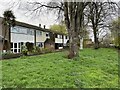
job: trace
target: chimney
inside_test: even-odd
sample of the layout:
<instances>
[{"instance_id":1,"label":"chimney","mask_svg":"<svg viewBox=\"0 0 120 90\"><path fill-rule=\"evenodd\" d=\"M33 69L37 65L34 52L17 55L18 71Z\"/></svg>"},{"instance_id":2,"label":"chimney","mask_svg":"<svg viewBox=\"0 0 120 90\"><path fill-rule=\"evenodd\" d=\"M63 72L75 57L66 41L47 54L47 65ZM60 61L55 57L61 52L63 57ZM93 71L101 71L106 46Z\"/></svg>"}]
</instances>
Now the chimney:
<instances>
[{"instance_id":1,"label":"chimney","mask_svg":"<svg viewBox=\"0 0 120 90\"><path fill-rule=\"evenodd\" d=\"M45 26L44 24L44 28L45 30Z\"/></svg>"},{"instance_id":2,"label":"chimney","mask_svg":"<svg viewBox=\"0 0 120 90\"><path fill-rule=\"evenodd\" d=\"M41 24L39 24L39 27L41 27Z\"/></svg>"}]
</instances>

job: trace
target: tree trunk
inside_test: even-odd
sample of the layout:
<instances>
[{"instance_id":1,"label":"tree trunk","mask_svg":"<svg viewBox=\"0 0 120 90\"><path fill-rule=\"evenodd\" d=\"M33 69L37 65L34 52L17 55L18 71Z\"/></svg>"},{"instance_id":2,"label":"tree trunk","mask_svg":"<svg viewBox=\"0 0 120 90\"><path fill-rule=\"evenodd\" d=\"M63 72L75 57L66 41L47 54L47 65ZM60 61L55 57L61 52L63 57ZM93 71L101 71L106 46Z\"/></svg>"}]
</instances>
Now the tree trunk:
<instances>
[{"instance_id":1,"label":"tree trunk","mask_svg":"<svg viewBox=\"0 0 120 90\"><path fill-rule=\"evenodd\" d=\"M94 49L98 49L99 47L99 43L97 35L96 31L97 32L95 28L94 30Z\"/></svg>"},{"instance_id":2,"label":"tree trunk","mask_svg":"<svg viewBox=\"0 0 120 90\"><path fill-rule=\"evenodd\" d=\"M83 50L83 38L80 38L80 50Z\"/></svg>"},{"instance_id":3,"label":"tree trunk","mask_svg":"<svg viewBox=\"0 0 120 90\"><path fill-rule=\"evenodd\" d=\"M8 29L9 37L8 41L9 39L8 44L8 51L11 51L11 25L9 23Z\"/></svg>"},{"instance_id":4,"label":"tree trunk","mask_svg":"<svg viewBox=\"0 0 120 90\"><path fill-rule=\"evenodd\" d=\"M78 42L78 38L79 37L75 36L75 34L72 34L69 41L69 49L70 49L69 53L68 58L71 59L75 57L79 56L79 51Z\"/></svg>"},{"instance_id":5,"label":"tree trunk","mask_svg":"<svg viewBox=\"0 0 120 90\"><path fill-rule=\"evenodd\" d=\"M34 45L36 48L36 29L34 32Z\"/></svg>"},{"instance_id":6,"label":"tree trunk","mask_svg":"<svg viewBox=\"0 0 120 90\"><path fill-rule=\"evenodd\" d=\"M3 30L3 38L2 42L3 40L2 45L2 52L3 52L5 44L5 40L7 31L7 26L4 25L3 28L4 32Z\"/></svg>"},{"instance_id":7,"label":"tree trunk","mask_svg":"<svg viewBox=\"0 0 120 90\"><path fill-rule=\"evenodd\" d=\"M82 20L84 7L82 6L86 5L82 2L77 2L77 3L73 0L73 2L64 2L64 9L65 23L68 31L69 39L70 37L69 42L69 49L70 49L69 53L68 58L72 59L73 58L79 56L79 47L78 45L80 32L82 29L81 30L82 26Z\"/></svg>"}]
</instances>

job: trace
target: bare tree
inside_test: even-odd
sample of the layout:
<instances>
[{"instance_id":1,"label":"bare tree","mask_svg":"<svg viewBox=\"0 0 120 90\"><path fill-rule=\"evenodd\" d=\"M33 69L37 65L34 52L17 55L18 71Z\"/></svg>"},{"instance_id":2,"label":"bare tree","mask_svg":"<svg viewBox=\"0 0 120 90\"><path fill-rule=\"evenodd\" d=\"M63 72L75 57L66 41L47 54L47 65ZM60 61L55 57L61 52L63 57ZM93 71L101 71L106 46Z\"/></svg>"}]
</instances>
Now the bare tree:
<instances>
[{"instance_id":1,"label":"bare tree","mask_svg":"<svg viewBox=\"0 0 120 90\"><path fill-rule=\"evenodd\" d=\"M103 2L99 1L95 2L92 1L89 5L89 9L88 10L89 14L88 14L91 24L92 30L93 28L94 39L95 45L94 43L94 48L97 49L99 48L99 36L102 30L102 34L104 32L105 34L105 29L109 27L108 21L109 22L112 18L114 14L115 16L116 12L115 13L116 9L116 3L108 1L109 2Z\"/></svg>"},{"instance_id":2,"label":"bare tree","mask_svg":"<svg viewBox=\"0 0 120 90\"><path fill-rule=\"evenodd\" d=\"M69 36L70 37L69 40L70 49L69 58L73 58L74 56L78 56L79 53L78 52L79 49L77 43L78 45L79 40L79 36L82 29L82 24L83 20L84 12L85 7L90 3L88 2L83 2L85 1L81 2L75 2L75 0L72 1L74 2L64 2L64 13L65 21Z\"/></svg>"}]
</instances>

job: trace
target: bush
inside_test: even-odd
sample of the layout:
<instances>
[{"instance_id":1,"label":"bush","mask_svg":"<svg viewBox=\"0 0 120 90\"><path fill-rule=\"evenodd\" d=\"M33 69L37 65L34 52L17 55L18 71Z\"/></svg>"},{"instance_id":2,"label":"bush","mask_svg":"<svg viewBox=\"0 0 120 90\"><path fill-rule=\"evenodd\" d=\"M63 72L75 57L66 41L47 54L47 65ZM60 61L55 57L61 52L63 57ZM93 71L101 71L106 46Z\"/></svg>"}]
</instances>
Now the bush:
<instances>
[{"instance_id":1,"label":"bush","mask_svg":"<svg viewBox=\"0 0 120 90\"><path fill-rule=\"evenodd\" d=\"M10 55L14 54L10 52L12 51L7 51L9 52L2 53L2 56Z\"/></svg>"},{"instance_id":2,"label":"bush","mask_svg":"<svg viewBox=\"0 0 120 90\"><path fill-rule=\"evenodd\" d=\"M50 48L44 48L42 51L45 53L49 53L54 52L54 49Z\"/></svg>"},{"instance_id":3,"label":"bush","mask_svg":"<svg viewBox=\"0 0 120 90\"><path fill-rule=\"evenodd\" d=\"M54 49L52 48L41 48L37 46L36 47L32 47L34 48L29 51L27 47L28 46L22 46L21 49L22 54L25 55L36 55L45 53L49 53L54 52Z\"/></svg>"},{"instance_id":4,"label":"bush","mask_svg":"<svg viewBox=\"0 0 120 90\"><path fill-rule=\"evenodd\" d=\"M22 46L21 49L21 51L23 55L27 55L28 51L27 47L26 46Z\"/></svg>"},{"instance_id":5,"label":"bush","mask_svg":"<svg viewBox=\"0 0 120 90\"><path fill-rule=\"evenodd\" d=\"M35 49L32 50L32 53L39 54L43 53L42 52L42 48L41 48L37 46L33 48Z\"/></svg>"},{"instance_id":6,"label":"bush","mask_svg":"<svg viewBox=\"0 0 120 90\"><path fill-rule=\"evenodd\" d=\"M34 47L33 43L27 42L26 45L28 51L31 52L32 52L33 48L34 49L33 45Z\"/></svg>"},{"instance_id":7,"label":"bush","mask_svg":"<svg viewBox=\"0 0 120 90\"><path fill-rule=\"evenodd\" d=\"M9 51L9 52L2 53L2 59L8 59L20 57L22 55L19 53L15 54Z\"/></svg>"}]
</instances>

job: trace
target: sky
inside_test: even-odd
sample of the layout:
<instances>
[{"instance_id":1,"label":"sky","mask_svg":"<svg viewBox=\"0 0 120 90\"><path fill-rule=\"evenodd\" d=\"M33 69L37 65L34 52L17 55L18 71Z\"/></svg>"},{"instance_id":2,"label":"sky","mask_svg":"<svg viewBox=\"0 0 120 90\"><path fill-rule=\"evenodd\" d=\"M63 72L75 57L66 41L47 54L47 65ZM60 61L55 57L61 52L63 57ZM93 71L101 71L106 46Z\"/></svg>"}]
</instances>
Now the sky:
<instances>
[{"instance_id":1,"label":"sky","mask_svg":"<svg viewBox=\"0 0 120 90\"><path fill-rule=\"evenodd\" d=\"M34 25L39 26L40 23L42 28L45 24L47 29L48 28L51 26L49 25L58 24L58 21L56 21L56 17L53 13L47 14L42 14L39 16L30 15L27 13L26 15L26 12L28 12L25 7L29 7L26 5L24 5L27 1L32 2L36 1L39 2L37 1L42 2L48 2L52 0L0 0L0 17L2 17L4 11L10 9L12 10L15 16L17 21L23 22ZM93 38L93 34L90 34L90 38L94 39ZM120 0L111 0L116 2L120 1ZM16 2L15 3L15 4L12 3Z\"/></svg>"},{"instance_id":2,"label":"sky","mask_svg":"<svg viewBox=\"0 0 120 90\"><path fill-rule=\"evenodd\" d=\"M49 28L49 26L54 24L57 23L56 18L53 14L52 14L46 15L48 14L40 15L39 17L37 16L35 17L31 15L26 15L26 12L28 12L25 8L23 11L23 6L20 6L20 8L17 4L17 3L14 4L18 6L16 6L12 7L13 3L18 1L16 0L0 0L0 17L3 17L3 12L6 10L11 9L13 12L15 16L17 21L19 21L27 23L34 25L38 25L37 26L40 24L41 24L43 28L43 25L46 25L46 28ZM23 5L26 1L27 0L21 0L22 2ZM36 1L41 1L41 2L45 0L38 0ZM34 0L30 0L28 1L32 1ZM48 1L50 0L46 0Z\"/></svg>"},{"instance_id":3,"label":"sky","mask_svg":"<svg viewBox=\"0 0 120 90\"><path fill-rule=\"evenodd\" d=\"M55 15L51 13L52 14L46 14L38 16L40 17L37 16L35 17L31 15L26 15L27 10L23 9L23 7L25 3L26 2L27 2L27 0L6 0L0 0L0 17L2 17L4 11L8 9L11 9L12 6L12 12L13 10L15 17L16 15L16 20L27 23L34 25L38 25L37 26L40 24L41 24L43 28L43 25L46 25L46 28L49 28L51 24L52 25L58 23L56 20L56 19ZM29 1L32 2L36 1L43 2L48 2L51 0L28 0ZM21 1L21 3L23 6L22 6L18 7L18 5L19 1ZM111 0L114 1L118 2L120 0ZM17 3L15 3L13 7L13 4L15 2Z\"/></svg>"}]
</instances>

